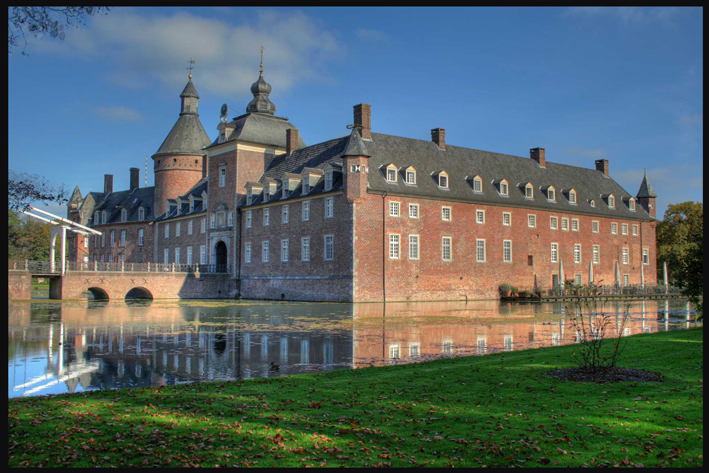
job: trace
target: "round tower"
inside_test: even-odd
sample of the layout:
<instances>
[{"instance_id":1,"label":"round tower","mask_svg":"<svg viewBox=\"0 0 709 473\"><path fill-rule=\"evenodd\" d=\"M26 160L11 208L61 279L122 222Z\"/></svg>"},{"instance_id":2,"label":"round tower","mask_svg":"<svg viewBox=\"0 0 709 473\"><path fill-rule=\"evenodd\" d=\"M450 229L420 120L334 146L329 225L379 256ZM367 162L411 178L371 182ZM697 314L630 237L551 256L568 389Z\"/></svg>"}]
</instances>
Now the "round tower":
<instances>
[{"instance_id":1,"label":"round tower","mask_svg":"<svg viewBox=\"0 0 709 473\"><path fill-rule=\"evenodd\" d=\"M181 110L179 118L157 152L152 157L154 164L155 185L154 196L154 215L158 217L166 212L166 201L185 194L191 188L204 176L204 162L206 154L202 149L212 143L199 120L198 109L198 102L200 97L192 81L191 73L188 82L180 96L181 100Z\"/></svg>"}]
</instances>

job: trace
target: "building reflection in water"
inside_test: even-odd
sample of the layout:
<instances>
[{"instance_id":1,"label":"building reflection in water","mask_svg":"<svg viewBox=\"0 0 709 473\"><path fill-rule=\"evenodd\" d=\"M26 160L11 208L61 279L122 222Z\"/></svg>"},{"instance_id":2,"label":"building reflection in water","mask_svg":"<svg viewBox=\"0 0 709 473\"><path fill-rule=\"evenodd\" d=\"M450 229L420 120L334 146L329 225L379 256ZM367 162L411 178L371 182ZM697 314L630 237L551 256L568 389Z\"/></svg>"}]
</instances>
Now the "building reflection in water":
<instances>
[{"instance_id":1,"label":"building reflection in water","mask_svg":"<svg viewBox=\"0 0 709 473\"><path fill-rule=\"evenodd\" d=\"M136 303L112 302L59 303L46 302L18 303L9 308L9 337L8 397L73 392L84 390L155 386L189 382L243 379L397 363L406 363L448 356L483 355L496 352L577 343L580 338L569 323L579 309L565 307L561 304L516 305L497 301L369 304L326 304L242 303L205 301ZM623 336L689 327L693 324L691 308L683 301L654 301L634 301L630 307L632 317L623 330ZM613 315L609 336L615 335L621 327L625 307L623 303L606 305L603 312Z\"/></svg>"}]
</instances>

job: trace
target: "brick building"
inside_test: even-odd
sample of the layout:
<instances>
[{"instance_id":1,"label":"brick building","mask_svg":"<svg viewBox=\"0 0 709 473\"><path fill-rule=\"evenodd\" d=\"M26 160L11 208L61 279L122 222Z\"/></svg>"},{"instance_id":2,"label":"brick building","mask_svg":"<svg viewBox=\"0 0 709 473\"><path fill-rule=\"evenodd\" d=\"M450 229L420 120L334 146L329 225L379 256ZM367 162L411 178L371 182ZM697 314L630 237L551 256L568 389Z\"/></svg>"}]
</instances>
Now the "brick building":
<instances>
[{"instance_id":1,"label":"brick building","mask_svg":"<svg viewBox=\"0 0 709 473\"><path fill-rule=\"evenodd\" d=\"M592 169L547 162L544 148L533 148L526 158L447 145L445 128L431 129L431 140L410 139L373 132L371 105L354 106L354 127L344 136L306 147L296 126L277 115L262 70L245 113L229 121L223 113L214 142L208 139L197 113L199 96L191 79L181 94L181 116L154 157L155 188L137 188L137 169L131 169L131 190L112 193L112 176L107 176L103 194L91 193L83 200L77 187L70 203L69 215L104 232L104 238L94 238L86 252L77 239L70 254L93 261L121 258L125 261L205 265L236 280L243 298L337 301L457 300L498 298L501 283L527 288L550 287L569 280L587 285L592 268L594 282L626 284L656 283L655 236L655 194L646 175L635 197L611 179L608 160L598 160Z\"/></svg>"}]
</instances>

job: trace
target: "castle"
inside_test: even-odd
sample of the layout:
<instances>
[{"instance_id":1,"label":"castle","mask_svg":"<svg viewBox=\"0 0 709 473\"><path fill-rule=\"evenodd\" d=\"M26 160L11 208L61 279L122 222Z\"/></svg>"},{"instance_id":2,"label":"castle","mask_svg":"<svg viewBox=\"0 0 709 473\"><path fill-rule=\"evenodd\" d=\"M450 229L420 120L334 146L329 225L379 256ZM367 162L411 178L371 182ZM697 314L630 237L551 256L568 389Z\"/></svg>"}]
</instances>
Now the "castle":
<instances>
[{"instance_id":1,"label":"castle","mask_svg":"<svg viewBox=\"0 0 709 473\"><path fill-rule=\"evenodd\" d=\"M113 176L106 174L103 191L82 195L77 185L68 204L68 218L102 232L100 237L71 236L69 261L182 264L195 270L219 272L235 280L243 298L354 302L490 299L499 297L500 285L551 287L572 279L577 284L588 284L592 267L593 280L624 285L656 282L655 193L646 175L635 197L610 178L608 159L596 160L593 170L546 161L544 148L533 148L526 158L447 145L445 128L433 128L430 141L373 133L371 105L365 103L354 106L354 125L347 135L306 147L297 128L286 119L278 117L262 70L251 89L253 96L243 115L219 122L217 139L210 140L198 116L199 95L191 77L181 94L180 117L153 157L155 186L139 188L139 168L130 168L130 190L113 191Z\"/></svg>"}]
</instances>

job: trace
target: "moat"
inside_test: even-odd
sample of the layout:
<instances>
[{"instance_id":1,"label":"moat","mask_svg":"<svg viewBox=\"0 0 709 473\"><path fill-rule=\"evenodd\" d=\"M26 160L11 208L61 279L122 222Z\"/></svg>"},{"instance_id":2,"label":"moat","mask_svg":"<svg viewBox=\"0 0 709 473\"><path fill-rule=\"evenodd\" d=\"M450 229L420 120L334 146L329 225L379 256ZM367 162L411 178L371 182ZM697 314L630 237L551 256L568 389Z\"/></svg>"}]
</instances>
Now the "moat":
<instances>
[{"instance_id":1,"label":"moat","mask_svg":"<svg viewBox=\"0 0 709 473\"><path fill-rule=\"evenodd\" d=\"M474 355L576 343L577 335L570 323L576 309L563 303L521 304L502 303L498 301L366 304L292 303L224 300L88 301L61 302L46 300L14 302L8 309L8 398L129 387L266 377L419 361L441 357ZM686 328L697 325L692 307L686 301L674 299L606 303L603 312L612 315L611 336L619 328L627 305L631 317L623 329L623 336Z\"/></svg>"}]
</instances>

